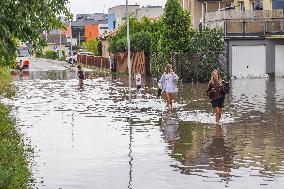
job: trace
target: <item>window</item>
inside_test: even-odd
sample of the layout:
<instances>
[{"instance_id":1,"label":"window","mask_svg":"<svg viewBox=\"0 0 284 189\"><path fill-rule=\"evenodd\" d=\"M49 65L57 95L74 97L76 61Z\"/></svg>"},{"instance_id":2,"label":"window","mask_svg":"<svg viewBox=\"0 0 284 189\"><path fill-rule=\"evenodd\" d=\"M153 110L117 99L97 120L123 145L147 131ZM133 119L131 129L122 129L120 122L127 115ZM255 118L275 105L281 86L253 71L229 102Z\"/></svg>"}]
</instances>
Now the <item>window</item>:
<instances>
[{"instance_id":1,"label":"window","mask_svg":"<svg viewBox=\"0 0 284 189\"><path fill-rule=\"evenodd\" d=\"M239 10L245 11L244 2L243 1L239 1Z\"/></svg>"},{"instance_id":2,"label":"window","mask_svg":"<svg viewBox=\"0 0 284 189\"><path fill-rule=\"evenodd\" d=\"M259 0L255 1L250 2L252 3L252 10L263 10L263 2Z\"/></svg>"},{"instance_id":3,"label":"window","mask_svg":"<svg viewBox=\"0 0 284 189\"><path fill-rule=\"evenodd\" d=\"M284 9L284 0L272 0L272 9Z\"/></svg>"}]
</instances>

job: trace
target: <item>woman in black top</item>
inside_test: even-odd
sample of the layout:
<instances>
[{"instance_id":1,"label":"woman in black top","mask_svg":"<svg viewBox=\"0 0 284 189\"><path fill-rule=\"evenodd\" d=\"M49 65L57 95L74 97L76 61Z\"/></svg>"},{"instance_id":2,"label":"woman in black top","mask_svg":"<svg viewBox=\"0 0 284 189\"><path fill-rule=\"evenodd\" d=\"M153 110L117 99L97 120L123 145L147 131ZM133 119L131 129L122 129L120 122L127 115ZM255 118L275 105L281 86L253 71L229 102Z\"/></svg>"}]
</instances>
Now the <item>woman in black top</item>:
<instances>
[{"instance_id":1,"label":"woman in black top","mask_svg":"<svg viewBox=\"0 0 284 189\"><path fill-rule=\"evenodd\" d=\"M225 93L224 86L221 80L219 71L217 70L215 70L212 72L211 79L208 85L207 94L211 100L212 107L215 109L216 123L219 123L221 117L222 109L224 106Z\"/></svg>"}]
</instances>

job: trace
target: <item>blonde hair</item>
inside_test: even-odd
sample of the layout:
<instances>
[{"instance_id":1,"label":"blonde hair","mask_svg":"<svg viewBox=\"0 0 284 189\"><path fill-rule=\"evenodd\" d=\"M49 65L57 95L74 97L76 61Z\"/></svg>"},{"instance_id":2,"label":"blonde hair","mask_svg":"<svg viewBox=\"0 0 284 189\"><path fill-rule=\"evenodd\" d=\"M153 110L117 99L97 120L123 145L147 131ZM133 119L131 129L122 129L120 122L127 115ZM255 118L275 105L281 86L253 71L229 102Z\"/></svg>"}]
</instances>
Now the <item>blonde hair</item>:
<instances>
[{"instance_id":1,"label":"blonde hair","mask_svg":"<svg viewBox=\"0 0 284 189\"><path fill-rule=\"evenodd\" d=\"M167 64L165 70L166 73L168 73L168 69L171 68L172 70L172 65L171 64Z\"/></svg>"},{"instance_id":2,"label":"blonde hair","mask_svg":"<svg viewBox=\"0 0 284 189\"><path fill-rule=\"evenodd\" d=\"M218 74L218 82L217 80L218 84L221 80L220 72L216 69L212 71L214 72L211 73L211 75L210 83L215 83L213 76L215 72L216 73Z\"/></svg>"}]
</instances>

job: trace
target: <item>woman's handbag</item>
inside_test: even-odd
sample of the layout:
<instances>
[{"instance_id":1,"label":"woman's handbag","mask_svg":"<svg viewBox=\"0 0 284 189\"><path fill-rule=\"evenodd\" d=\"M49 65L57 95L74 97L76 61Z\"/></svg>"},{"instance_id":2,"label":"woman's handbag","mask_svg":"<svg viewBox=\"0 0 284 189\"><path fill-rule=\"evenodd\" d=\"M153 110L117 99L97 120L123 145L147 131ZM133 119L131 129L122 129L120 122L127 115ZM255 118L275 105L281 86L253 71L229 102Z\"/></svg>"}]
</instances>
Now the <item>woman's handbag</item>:
<instances>
[{"instance_id":1,"label":"woman's handbag","mask_svg":"<svg viewBox=\"0 0 284 189\"><path fill-rule=\"evenodd\" d=\"M162 90L163 89L159 88L157 93L157 97L160 97L162 93Z\"/></svg>"}]
</instances>

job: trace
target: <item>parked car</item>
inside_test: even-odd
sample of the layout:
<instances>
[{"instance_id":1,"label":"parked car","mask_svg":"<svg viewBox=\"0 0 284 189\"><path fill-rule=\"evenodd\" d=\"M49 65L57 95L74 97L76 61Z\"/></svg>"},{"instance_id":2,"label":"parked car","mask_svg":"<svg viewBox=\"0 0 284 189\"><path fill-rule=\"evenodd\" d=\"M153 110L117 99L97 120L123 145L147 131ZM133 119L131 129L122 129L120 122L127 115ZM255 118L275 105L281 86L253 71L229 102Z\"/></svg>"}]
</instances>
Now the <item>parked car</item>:
<instances>
[{"instance_id":1,"label":"parked car","mask_svg":"<svg viewBox=\"0 0 284 189\"><path fill-rule=\"evenodd\" d=\"M18 49L17 47L17 51L16 66L20 69L29 68L30 60L30 55L29 51L27 47L19 47Z\"/></svg>"}]
</instances>

